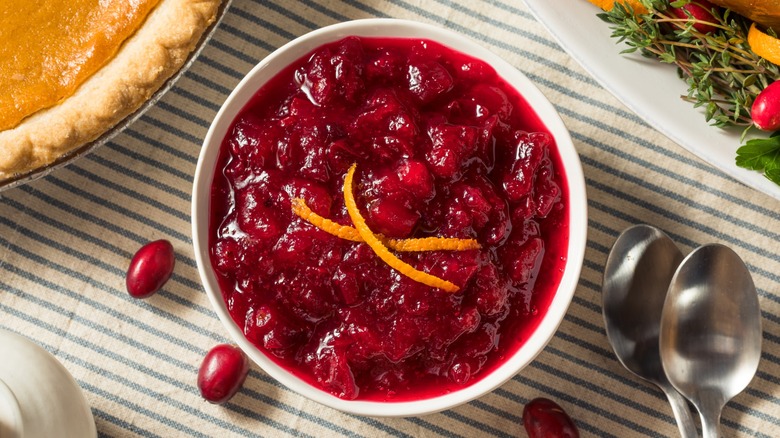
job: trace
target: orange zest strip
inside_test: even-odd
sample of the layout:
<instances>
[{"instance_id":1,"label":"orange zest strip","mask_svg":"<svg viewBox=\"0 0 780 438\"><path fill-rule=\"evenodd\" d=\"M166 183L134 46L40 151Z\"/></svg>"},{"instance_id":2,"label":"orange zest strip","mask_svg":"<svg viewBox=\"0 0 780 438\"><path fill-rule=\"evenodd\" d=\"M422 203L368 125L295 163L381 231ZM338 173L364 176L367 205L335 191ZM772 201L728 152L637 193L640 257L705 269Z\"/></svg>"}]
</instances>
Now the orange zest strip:
<instances>
[{"instance_id":1,"label":"orange zest strip","mask_svg":"<svg viewBox=\"0 0 780 438\"><path fill-rule=\"evenodd\" d=\"M474 239L468 239L435 237L400 239L385 239L380 235L376 235L379 240L390 249L401 252L415 252L444 250L457 251L479 249L481 245ZM292 203L292 211L304 220L330 234L343 239L356 242L363 242L362 238L355 228L339 224L321 216L311 210L302 198L293 198Z\"/></svg>"},{"instance_id":2,"label":"orange zest strip","mask_svg":"<svg viewBox=\"0 0 780 438\"><path fill-rule=\"evenodd\" d=\"M347 210L358 232L367 245L374 251L377 256L390 266L413 280L431 287L438 288L448 292L457 292L460 288L453 283L419 270L401 260L389 251L389 250L370 229L367 225L358 208L352 192L352 182L356 167L356 162L350 168L346 175L344 183L344 197Z\"/></svg>"},{"instance_id":3,"label":"orange zest strip","mask_svg":"<svg viewBox=\"0 0 780 438\"><path fill-rule=\"evenodd\" d=\"M293 198L292 205L293 212L304 220L328 233L340 238L356 242L362 242L363 240L355 228L339 224L329 219L323 217L313 212L302 198Z\"/></svg>"},{"instance_id":4,"label":"orange zest strip","mask_svg":"<svg viewBox=\"0 0 780 438\"><path fill-rule=\"evenodd\" d=\"M384 242L390 249L401 252L410 252L433 251L442 250L459 251L477 249L481 248L479 244L475 239L446 238L438 237L428 237L424 238L398 239L390 239Z\"/></svg>"}]
</instances>

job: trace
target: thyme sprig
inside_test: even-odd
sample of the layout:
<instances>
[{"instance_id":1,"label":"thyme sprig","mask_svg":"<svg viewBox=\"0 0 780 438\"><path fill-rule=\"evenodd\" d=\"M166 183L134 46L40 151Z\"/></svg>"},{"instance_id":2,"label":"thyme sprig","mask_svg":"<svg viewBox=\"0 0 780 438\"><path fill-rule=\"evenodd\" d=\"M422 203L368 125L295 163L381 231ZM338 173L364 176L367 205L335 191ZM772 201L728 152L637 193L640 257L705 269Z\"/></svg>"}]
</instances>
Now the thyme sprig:
<instances>
[{"instance_id":1,"label":"thyme sprig","mask_svg":"<svg viewBox=\"0 0 780 438\"><path fill-rule=\"evenodd\" d=\"M750 110L753 100L768 84L780 78L779 67L752 53L747 43L747 35L750 25L750 21L728 10L715 8L712 12L713 18L706 23L715 26L715 31L705 34L696 30L693 25L699 21L691 16L687 19L678 18L670 11L670 7L681 7L691 0L670 1L666 0L639 0L647 9L648 13L636 14L630 5L618 2L610 11L599 14L600 18L610 24L612 36L629 46L620 53L638 52L645 56L677 66L678 75L688 84L688 93L681 98L698 107L703 107L706 120L719 127L736 126L745 127L745 133L752 125Z\"/></svg>"}]
</instances>

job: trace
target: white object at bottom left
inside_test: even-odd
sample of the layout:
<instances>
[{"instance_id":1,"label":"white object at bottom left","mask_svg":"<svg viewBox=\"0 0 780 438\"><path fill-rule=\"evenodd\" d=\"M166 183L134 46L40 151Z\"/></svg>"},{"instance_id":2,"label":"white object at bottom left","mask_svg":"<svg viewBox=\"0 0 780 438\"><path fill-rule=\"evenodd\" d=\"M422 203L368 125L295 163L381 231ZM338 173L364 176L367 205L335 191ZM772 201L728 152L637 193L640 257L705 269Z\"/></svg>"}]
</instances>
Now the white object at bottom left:
<instances>
[{"instance_id":1,"label":"white object at bottom left","mask_svg":"<svg viewBox=\"0 0 780 438\"><path fill-rule=\"evenodd\" d=\"M0 328L0 410L0 437L6 438L71 437L96 437L97 433L91 410L84 397L78 384L62 364L50 353L25 337Z\"/></svg>"}]
</instances>

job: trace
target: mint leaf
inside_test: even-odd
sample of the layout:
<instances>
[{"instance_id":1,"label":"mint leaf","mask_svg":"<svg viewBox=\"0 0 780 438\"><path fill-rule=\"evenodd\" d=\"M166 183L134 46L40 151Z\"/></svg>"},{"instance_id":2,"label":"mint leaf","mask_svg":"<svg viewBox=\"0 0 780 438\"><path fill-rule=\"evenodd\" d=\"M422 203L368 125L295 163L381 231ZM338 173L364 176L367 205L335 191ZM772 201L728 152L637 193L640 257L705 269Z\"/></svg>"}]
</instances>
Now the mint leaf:
<instances>
[{"instance_id":1,"label":"mint leaf","mask_svg":"<svg viewBox=\"0 0 780 438\"><path fill-rule=\"evenodd\" d=\"M752 139L747 141L746 144L737 149L737 153L736 162L737 166L753 170L764 171L764 175L776 184L780 185L780 136L774 135L766 139Z\"/></svg>"}]
</instances>

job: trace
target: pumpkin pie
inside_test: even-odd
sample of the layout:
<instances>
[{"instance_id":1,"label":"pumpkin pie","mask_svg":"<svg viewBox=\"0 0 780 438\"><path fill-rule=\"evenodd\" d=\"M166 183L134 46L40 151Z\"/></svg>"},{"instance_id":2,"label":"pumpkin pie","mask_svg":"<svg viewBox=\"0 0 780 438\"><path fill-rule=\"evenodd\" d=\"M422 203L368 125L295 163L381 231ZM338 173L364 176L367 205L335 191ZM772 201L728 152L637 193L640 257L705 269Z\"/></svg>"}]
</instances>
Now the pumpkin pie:
<instances>
[{"instance_id":1,"label":"pumpkin pie","mask_svg":"<svg viewBox=\"0 0 780 438\"><path fill-rule=\"evenodd\" d=\"M97 138L141 106L183 65L207 28L216 18L221 0L48 0L44 2L25 0L7 0L0 3L0 147L0 181L11 179L52 163L65 154Z\"/></svg>"}]
</instances>

